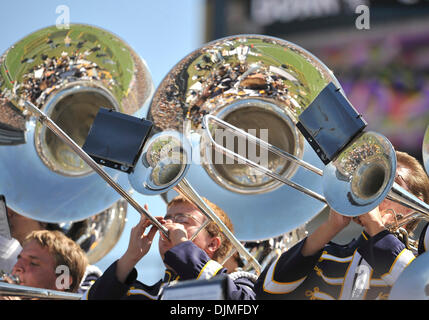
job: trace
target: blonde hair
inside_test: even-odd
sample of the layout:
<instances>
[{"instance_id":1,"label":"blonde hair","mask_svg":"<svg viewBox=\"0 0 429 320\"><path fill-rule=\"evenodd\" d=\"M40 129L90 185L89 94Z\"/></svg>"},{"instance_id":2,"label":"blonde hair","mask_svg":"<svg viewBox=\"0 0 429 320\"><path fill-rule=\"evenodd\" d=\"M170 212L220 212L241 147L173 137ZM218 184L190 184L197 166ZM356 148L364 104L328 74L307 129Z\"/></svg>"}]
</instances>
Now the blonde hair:
<instances>
[{"instance_id":1,"label":"blonde hair","mask_svg":"<svg viewBox=\"0 0 429 320\"><path fill-rule=\"evenodd\" d=\"M205 229L211 237L219 237L221 240L221 245L215 253L213 259L219 262L225 257L232 247L232 243L228 239L220 230L218 226L212 220ZM221 220L229 230L233 233L234 229L233 225L230 219L226 213L219 207L204 197L202 197L203 200L213 211ZM171 200L168 204L167 209L176 204L182 203L186 203L196 206L184 197L180 195Z\"/></svg>"},{"instance_id":2,"label":"blonde hair","mask_svg":"<svg viewBox=\"0 0 429 320\"><path fill-rule=\"evenodd\" d=\"M407 175L403 178L407 185L407 186L411 193L420 198L423 202L429 203L429 178L419 161L405 152L396 151L398 165L402 165L404 167L409 169L412 173Z\"/></svg>"},{"instance_id":3,"label":"blonde hair","mask_svg":"<svg viewBox=\"0 0 429 320\"><path fill-rule=\"evenodd\" d=\"M64 265L68 267L72 278L72 284L66 291L73 292L77 291L86 269L88 265L88 260L83 250L72 240L59 231L38 230L40 231L34 231L27 235L23 243L23 245L30 241L34 240L41 246L47 248L49 252L53 255L57 266Z\"/></svg>"},{"instance_id":4,"label":"blonde hair","mask_svg":"<svg viewBox=\"0 0 429 320\"><path fill-rule=\"evenodd\" d=\"M429 178L419 161L415 158L405 152L396 151L397 163L398 166L402 166L410 170L410 173L406 174L405 176L401 176L405 183L407 188L413 195L417 197L425 203L429 203ZM417 226L419 222L418 220L414 220L406 225L406 230L411 233Z\"/></svg>"}]
</instances>

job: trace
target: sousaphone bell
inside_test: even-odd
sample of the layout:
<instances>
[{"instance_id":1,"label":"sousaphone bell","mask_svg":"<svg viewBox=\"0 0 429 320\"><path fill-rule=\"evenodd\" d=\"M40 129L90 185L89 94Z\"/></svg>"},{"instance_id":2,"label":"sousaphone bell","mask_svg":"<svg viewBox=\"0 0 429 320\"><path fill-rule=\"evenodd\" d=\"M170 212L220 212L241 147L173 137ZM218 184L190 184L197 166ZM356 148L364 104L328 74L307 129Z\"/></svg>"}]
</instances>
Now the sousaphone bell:
<instances>
[{"instance_id":1,"label":"sousaphone bell","mask_svg":"<svg viewBox=\"0 0 429 320\"><path fill-rule=\"evenodd\" d=\"M341 88L333 73L319 60L305 49L282 39L260 35L237 35L213 41L190 53L175 65L157 88L146 118L154 123L152 133L174 130L182 133L191 143L193 156L186 178L200 193L224 209L233 221L237 238L243 241L256 241L269 239L300 227L324 209L326 205L271 177L261 173L245 163L220 157L222 153L210 142L203 127L204 116L210 115L248 132L308 163L322 173L323 163L296 127L298 117L329 82ZM236 141L229 148L237 154L241 149L247 155L253 153L257 161L264 161L266 167L280 176L318 192L322 192L322 178L303 169L295 163L272 152L264 153L264 149L246 139L244 146ZM163 196L168 201L175 196L176 192L170 191Z\"/></svg>"},{"instance_id":2,"label":"sousaphone bell","mask_svg":"<svg viewBox=\"0 0 429 320\"><path fill-rule=\"evenodd\" d=\"M28 101L52 118L78 145L82 146L94 119L100 107L138 116L147 112L148 104L154 91L151 75L145 63L132 48L116 35L97 27L72 23L68 29L60 29L55 26L44 28L32 33L11 46L0 58L0 194L6 195L8 206L16 212L32 219L54 224L75 240L86 244L89 251L95 250L94 255L89 254L92 263L100 259L116 244L123 229L126 215L127 205L115 191L106 187L106 183L68 146L51 131L39 123L26 111L24 103ZM113 169L107 169L114 180L130 191L127 174Z\"/></svg>"},{"instance_id":3,"label":"sousaphone bell","mask_svg":"<svg viewBox=\"0 0 429 320\"><path fill-rule=\"evenodd\" d=\"M427 215L428 206L395 183L396 154L389 140L377 132L365 131L366 122L350 103L332 72L316 57L304 49L285 40L259 35L239 35L213 41L186 56L166 76L156 91L147 116L154 124L153 133L172 130L181 132L191 141L194 159L186 178L200 192L227 210L236 228L236 236L243 241L267 239L295 229L310 220L327 204L339 213L350 216L357 216L370 211L386 198L399 202ZM246 146L232 143L229 147L226 134L216 141L216 128L231 132L236 136L245 137ZM231 157L237 162L218 161L218 153ZM250 159L249 150L259 146L260 155ZM263 150L268 150L265 166L260 166ZM268 135L261 140L262 129L267 129ZM167 200L175 195L167 192Z\"/></svg>"}]
</instances>

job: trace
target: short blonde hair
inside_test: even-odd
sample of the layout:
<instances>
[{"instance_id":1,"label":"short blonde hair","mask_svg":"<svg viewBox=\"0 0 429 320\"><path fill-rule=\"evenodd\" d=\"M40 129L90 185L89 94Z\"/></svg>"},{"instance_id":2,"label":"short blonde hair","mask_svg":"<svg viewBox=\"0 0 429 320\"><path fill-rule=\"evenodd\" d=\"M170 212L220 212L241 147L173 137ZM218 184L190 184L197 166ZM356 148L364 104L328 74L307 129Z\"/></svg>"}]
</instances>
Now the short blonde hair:
<instances>
[{"instance_id":1,"label":"short blonde hair","mask_svg":"<svg viewBox=\"0 0 429 320\"><path fill-rule=\"evenodd\" d=\"M232 244L228 238L222 233L218 227L215 222L211 221L205 229L211 237L219 237L221 240L221 245L215 253L213 259L219 262L226 256L232 247ZM207 204L220 219L231 232L234 233L234 228L232 223L225 211L204 197L202 197L203 201ZM176 204L182 203L186 203L190 204L195 207L195 205L183 196L179 195L171 200L168 204L167 209Z\"/></svg>"},{"instance_id":2,"label":"short blonde hair","mask_svg":"<svg viewBox=\"0 0 429 320\"><path fill-rule=\"evenodd\" d=\"M403 166L411 171L411 174L408 174L406 177L402 177L411 193L420 198L423 202L429 203L429 178L419 161L405 152L396 151L397 159L397 164Z\"/></svg>"},{"instance_id":3,"label":"short blonde hair","mask_svg":"<svg viewBox=\"0 0 429 320\"><path fill-rule=\"evenodd\" d=\"M64 265L68 267L70 271L70 275L72 278L72 285L65 291L73 292L77 291L81 282L88 264L88 260L83 250L72 240L59 231L38 230L40 231L34 231L27 235L23 243L23 245L30 241L35 240L40 245L47 248L54 257L57 266Z\"/></svg>"},{"instance_id":4,"label":"short blonde hair","mask_svg":"<svg viewBox=\"0 0 429 320\"><path fill-rule=\"evenodd\" d=\"M406 168L410 170L410 173L405 175L406 176L401 176L407 187L410 192L424 202L429 204L429 178L422 166L418 160L405 152L397 151L396 150L397 164ZM411 233L417 226L419 222L418 220L414 220L406 225L406 230Z\"/></svg>"}]
</instances>

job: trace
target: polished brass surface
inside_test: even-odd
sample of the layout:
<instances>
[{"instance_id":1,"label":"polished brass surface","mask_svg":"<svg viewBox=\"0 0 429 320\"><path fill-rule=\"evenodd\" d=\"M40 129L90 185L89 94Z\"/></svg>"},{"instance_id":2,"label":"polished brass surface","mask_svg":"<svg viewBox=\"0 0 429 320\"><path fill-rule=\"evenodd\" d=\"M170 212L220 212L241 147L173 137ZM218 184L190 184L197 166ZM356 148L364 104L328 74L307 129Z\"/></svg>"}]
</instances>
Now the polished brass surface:
<instances>
[{"instance_id":1,"label":"polished brass surface","mask_svg":"<svg viewBox=\"0 0 429 320\"><path fill-rule=\"evenodd\" d=\"M145 114L154 91L154 87L150 73L145 63L132 48L117 36L106 30L93 26L81 24L71 24L69 29L62 29L52 26L38 30L20 40L10 47L0 58L0 181L0 193L5 195L11 208L22 215L38 220L54 223L68 223L72 221L80 221L111 208L121 197L107 186L74 151L51 131L39 123L24 109L24 102L30 102L46 114L80 146L83 144L99 108L103 107L138 116ZM115 181L125 189L130 188L126 175L110 170Z\"/></svg>"},{"instance_id":2,"label":"polished brass surface","mask_svg":"<svg viewBox=\"0 0 429 320\"><path fill-rule=\"evenodd\" d=\"M364 132L348 145L335 160L331 162L325 167L323 176L324 186L324 194L330 206L335 210L340 213L351 216L356 216L369 211L373 209L380 201L386 197L394 182L396 167L396 157L392 144L383 136L375 132Z\"/></svg>"},{"instance_id":3,"label":"polished brass surface","mask_svg":"<svg viewBox=\"0 0 429 320\"><path fill-rule=\"evenodd\" d=\"M23 297L31 299L36 299L59 300L80 300L82 297L82 295L77 293L73 293L54 290L25 286L0 282L0 295L8 296Z\"/></svg>"},{"instance_id":4,"label":"polished brass surface","mask_svg":"<svg viewBox=\"0 0 429 320\"><path fill-rule=\"evenodd\" d=\"M424 252L411 262L400 275L394 284L389 295L389 300L429 300L429 252Z\"/></svg>"},{"instance_id":5,"label":"polished brass surface","mask_svg":"<svg viewBox=\"0 0 429 320\"><path fill-rule=\"evenodd\" d=\"M244 130L253 129L258 133L261 129L269 129L268 142L302 158L304 141L294 126L300 113L305 109L326 84L337 81L326 66L305 50L296 45L280 39L255 35L244 35L217 40L190 54L177 64L157 89L148 115L158 130L196 131L200 130L203 115L210 113ZM280 185L268 177L261 176L256 177L248 167L238 164L216 164L209 156L214 156L215 152L206 156L207 152L202 154L205 168L209 175L222 186L237 192L250 193L267 192ZM290 163L270 154L269 168L284 175Z\"/></svg>"},{"instance_id":6,"label":"polished brass surface","mask_svg":"<svg viewBox=\"0 0 429 320\"><path fill-rule=\"evenodd\" d=\"M191 162L192 153L190 145L186 138L177 131L164 131L156 134L146 143L141 154L134 171L129 176L130 182L134 189L140 193L147 195L157 195L165 193L170 190L174 190L196 206L207 218L205 222L194 234L190 236L191 240L212 221L217 225L219 229L232 244L232 252L237 252L247 261L246 268L254 270L258 274L262 271L259 263L244 247L218 216L214 212L203 200L197 192L185 178Z\"/></svg>"},{"instance_id":7,"label":"polished brass surface","mask_svg":"<svg viewBox=\"0 0 429 320\"><path fill-rule=\"evenodd\" d=\"M225 209L231 217L236 228L238 238L245 240L266 239L296 228L306 222L323 209L324 204L309 200L288 188L274 178L257 173L253 168L237 162L216 161L220 154L204 139L202 124L203 115L213 115L247 131L253 130L255 135L301 159L319 168L323 165L295 126L301 113L330 81L341 90L341 86L330 70L314 56L303 48L282 39L260 35L239 35L216 40L209 43L189 54L176 64L157 88L147 116L154 124L154 133L172 130L181 132L191 141L193 150L193 162L186 179L202 194ZM284 178L293 180L321 192L321 178L305 173L292 162L284 159L275 154L268 154L267 166ZM241 227L244 212L247 220L261 222L257 227ZM257 217L262 214L272 217L261 221ZM166 198L171 199L175 194L169 193ZM287 206L278 203L280 198L284 202ZM264 136L264 130L268 131L268 137ZM269 208L261 203L270 203ZM235 150L241 147L234 145Z\"/></svg>"},{"instance_id":8,"label":"polished brass surface","mask_svg":"<svg viewBox=\"0 0 429 320\"><path fill-rule=\"evenodd\" d=\"M100 213L81 221L72 221L68 223L51 224L47 225L49 229L59 230L74 241L83 249L86 254L90 264L94 264L100 260L111 251L118 242L124 229L127 217L127 213L128 203L122 199L113 204L110 208Z\"/></svg>"}]
</instances>

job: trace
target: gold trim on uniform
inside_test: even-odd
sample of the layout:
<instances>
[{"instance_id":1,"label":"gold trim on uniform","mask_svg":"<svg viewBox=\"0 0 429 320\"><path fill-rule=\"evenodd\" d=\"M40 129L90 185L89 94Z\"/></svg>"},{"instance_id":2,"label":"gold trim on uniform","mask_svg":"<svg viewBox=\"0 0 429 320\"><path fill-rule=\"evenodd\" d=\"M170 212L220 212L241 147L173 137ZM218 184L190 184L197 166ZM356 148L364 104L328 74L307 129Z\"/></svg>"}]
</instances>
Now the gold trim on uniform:
<instances>
[{"instance_id":1,"label":"gold trim on uniform","mask_svg":"<svg viewBox=\"0 0 429 320\"><path fill-rule=\"evenodd\" d=\"M320 291L319 287L314 287L313 290L314 291L310 290L305 291L305 296L309 297L310 300L318 300L316 299L323 300L335 300L335 298L334 298L328 294L325 293Z\"/></svg>"},{"instance_id":2,"label":"gold trim on uniform","mask_svg":"<svg viewBox=\"0 0 429 320\"><path fill-rule=\"evenodd\" d=\"M337 262L344 263L352 261L353 257L353 255L351 256L342 258L334 256L334 255L329 254L325 251L324 251L319 259L319 262L323 260L329 260Z\"/></svg>"},{"instance_id":3,"label":"gold trim on uniform","mask_svg":"<svg viewBox=\"0 0 429 320\"><path fill-rule=\"evenodd\" d=\"M152 300L157 300L158 298L158 296L154 296L145 291L146 290L141 289L137 289L134 287L130 287L129 291L125 294L127 294L127 296L136 295L143 295Z\"/></svg>"},{"instance_id":4,"label":"gold trim on uniform","mask_svg":"<svg viewBox=\"0 0 429 320\"><path fill-rule=\"evenodd\" d=\"M306 278L305 276L304 278L291 282L284 282L284 283L274 280L274 271L280 257L278 257L275 263L272 263L265 277L264 283L263 286L263 290L268 293L275 294L286 294L291 292L297 288Z\"/></svg>"},{"instance_id":5,"label":"gold trim on uniform","mask_svg":"<svg viewBox=\"0 0 429 320\"><path fill-rule=\"evenodd\" d=\"M415 258L414 254L409 250L405 248L398 255L392 265L389 271L381 276L381 280L382 279L388 283L389 285L393 285L401 273Z\"/></svg>"},{"instance_id":6,"label":"gold trim on uniform","mask_svg":"<svg viewBox=\"0 0 429 320\"><path fill-rule=\"evenodd\" d=\"M324 275L322 270L319 267L315 266L314 269L315 270L317 275L321 277L324 281L330 285L342 285L344 280L344 277L334 278L328 277Z\"/></svg>"},{"instance_id":7,"label":"gold trim on uniform","mask_svg":"<svg viewBox=\"0 0 429 320\"><path fill-rule=\"evenodd\" d=\"M213 260L209 260L204 266L200 272L197 278L198 279L209 279L216 275L218 271L222 269L223 267L222 265L217 262Z\"/></svg>"}]
</instances>

